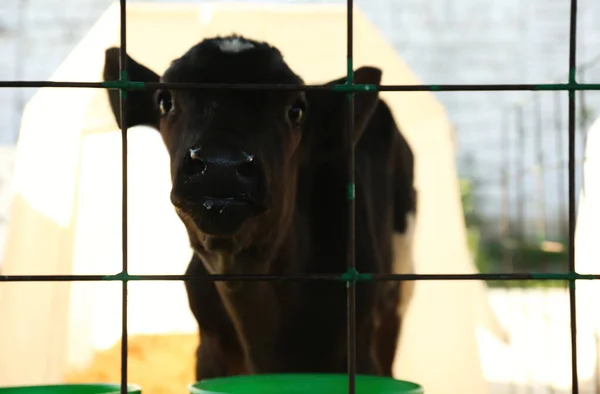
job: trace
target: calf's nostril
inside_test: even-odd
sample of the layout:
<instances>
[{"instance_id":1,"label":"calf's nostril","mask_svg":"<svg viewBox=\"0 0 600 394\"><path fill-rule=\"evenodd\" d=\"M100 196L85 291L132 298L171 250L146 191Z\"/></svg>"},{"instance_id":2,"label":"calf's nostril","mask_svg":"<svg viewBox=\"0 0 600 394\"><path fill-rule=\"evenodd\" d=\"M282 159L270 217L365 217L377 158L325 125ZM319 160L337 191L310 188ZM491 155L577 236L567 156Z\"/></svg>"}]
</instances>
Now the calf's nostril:
<instances>
[{"instance_id":1,"label":"calf's nostril","mask_svg":"<svg viewBox=\"0 0 600 394\"><path fill-rule=\"evenodd\" d=\"M238 165L236 170L239 177L246 178L255 178L258 174L258 170L256 165L254 161L249 161Z\"/></svg>"},{"instance_id":2,"label":"calf's nostril","mask_svg":"<svg viewBox=\"0 0 600 394\"><path fill-rule=\"evenodd\" d=\"M195 175L202 174L206 171L206 162L201 158L199 153L200 149L190 149L189 153L189 157L188 170L191 175Z\"/></svg>"},{"instance_id":3,"label":"calf's nostril","mask_svg":"<svg viewBox=\"0 0 600 394\"><path fill-rule=\"evenodd\" d=\"M200 159L192 159L189 168L190 172L194 175L198 175L199 174L201 175L205 173L207 167L205 161L204 161Z\"/></svg>"}]
</instances>

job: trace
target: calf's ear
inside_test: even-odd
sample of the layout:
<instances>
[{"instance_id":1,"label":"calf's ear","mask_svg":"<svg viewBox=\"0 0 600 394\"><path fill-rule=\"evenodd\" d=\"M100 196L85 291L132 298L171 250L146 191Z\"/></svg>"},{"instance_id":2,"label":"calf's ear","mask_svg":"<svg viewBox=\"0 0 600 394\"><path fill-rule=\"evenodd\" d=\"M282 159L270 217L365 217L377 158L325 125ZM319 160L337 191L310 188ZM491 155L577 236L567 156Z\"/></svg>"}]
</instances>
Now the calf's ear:
<instances>
[{"instance_id":1,"label":"calf's ear","mask_svg":"<svg viewBox=\"0 0 600 394\"><path fill-rule=\"evenodd\" d=\"M320 147L329 150L342 150L346 148L344 144L348 119L349 106L347 104L348 98L347 94L336 92L315 90L306 92L309 108L309 126L314 132L314 139ZM373 91L361 92L354 92L354 127L351 133L351 140L354 147L358 142L366 128L379 102L378 92L375 88ZM380 85L382 76L381 68L365 66L354 70L354 84ZM347 77L340 77L325 84L330 85L344 84Z\"/></svg>"},{"instance_id":2,"label":"calf's ear","mask_svg":"<svg viewBox=\"0 0 600 394\"><path fill-rule=\"evenodd\" d=\"M128 128L138 125L146 125L159 129L159 113L154 102L153 91L145 90L133 90L127 92L127 108L126 125ZM128 79L133 81L148 82L159 82L160 76L145 66L139 63L127 55L127 61ZM105 52L105 59L103 73L103 79L105 82L110 81L116 81L120 79L119 58L121 50L117 47L110 47ZM109 100L113 115L119 126L121 125L120 104L120 90L107 89Z\"/></svg>"}]
</instances>

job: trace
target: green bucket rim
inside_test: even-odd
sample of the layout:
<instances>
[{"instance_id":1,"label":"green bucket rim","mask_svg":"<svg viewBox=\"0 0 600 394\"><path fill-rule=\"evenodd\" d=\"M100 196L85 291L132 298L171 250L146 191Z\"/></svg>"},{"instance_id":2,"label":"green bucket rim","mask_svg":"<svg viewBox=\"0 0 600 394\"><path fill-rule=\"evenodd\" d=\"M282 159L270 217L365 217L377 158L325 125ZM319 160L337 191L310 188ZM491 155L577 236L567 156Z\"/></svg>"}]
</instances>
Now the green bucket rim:
<instances>
[{"instance_id":1,"label":"green bucket rim","mask_svg":"<svg viewBox=\"0 0 600 394\"><path fill-rule=\"evenodd\" d=\"M116 383L73 383L71 384L30 385L18 386L0 386L0 394L15 394L36 393L43 394L47 393L60 394L121 394L121 385ZM141 394L142 390L141 386L134 384L129 384L127 387L127 394Z\"/></svg>"},{"instance_id":2,"label":"green bucket rim","mask_svg":"<svg viewBox=\"0 0 600 394\"><path fill-rule=\"evenodd\" d=\"M200 381L187 386L190 394L299 394L303 393L328 394L347 394L348 374L319 374L297 373L295 374L272 374L244 375L206 379ZM417 383L386 377L367 375L356 375L356 394L424 394L423 388Z\"/></svg>"}]
</instances>

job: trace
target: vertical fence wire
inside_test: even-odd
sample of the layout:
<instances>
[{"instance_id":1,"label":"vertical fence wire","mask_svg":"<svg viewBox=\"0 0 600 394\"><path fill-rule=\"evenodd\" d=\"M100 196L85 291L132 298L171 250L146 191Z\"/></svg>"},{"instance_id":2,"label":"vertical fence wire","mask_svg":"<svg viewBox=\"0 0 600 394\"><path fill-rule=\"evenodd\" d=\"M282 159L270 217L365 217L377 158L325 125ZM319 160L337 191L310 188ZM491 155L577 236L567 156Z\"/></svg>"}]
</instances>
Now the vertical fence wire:
<instances>
[{"instance_id":1,"label":"vertical fence wire","mask_svg":"<svg viewBox=\"0 0 600 394\"><path fill-rule=\"evenodd\" d=\"M128 378L128 306L127 302L128 288L128 281L126 280L128 272L128 155L127 122L127 93L124 89L120 89L121 140L122 142L122 274L124 277L122 281L122 301L121 305L122 311L121 344L121 394L127 394ZM127 82L128 79L127 66L126 14L126 0L120 0L120 54L119 58L120 78L120 82Z\"/></svg>"},{"instance_id":2,"label":"vertical fence wire","mask_svg":"<svg viewBox=\"0 0 600 394\"><path fill-rule=\"evenodd\" d=\"M569 175L569 273L575 273L575 225L576 217L575 194L575 163L576 159L575 154L575 105L576 69L577 19L577 12L578 0L571 0L570 15L569 65L569 89L568 93L569 101L568 109L569 161L568 165ZM576 285L575 280L569 279L569 290L571 350L572 386L572 394L579 394L579 388L577 364L577 332Z\"/></svg>"},{"instance_id":3,"label":"vertical fence wire","mask_svg":"<svg viewBox=\"0 0 600 394\"><path fill-rule=\"evenodd\" d=\"M355 255L355 169L353 140L352 136L354 131L354 94L352 90L347 95L347 109L348 107L346 137L348 161L348 194L347 198L348 208L348 230L347 253L347 270L354 272L356 268ZM348 394L355 394L356 356L356 285L354 281L348 281L347 286L347 350L348 384ZM346 84L350 87L354 86L353 53L353 0L347 0L347 77Z\"/></svg>"}]
</instances>

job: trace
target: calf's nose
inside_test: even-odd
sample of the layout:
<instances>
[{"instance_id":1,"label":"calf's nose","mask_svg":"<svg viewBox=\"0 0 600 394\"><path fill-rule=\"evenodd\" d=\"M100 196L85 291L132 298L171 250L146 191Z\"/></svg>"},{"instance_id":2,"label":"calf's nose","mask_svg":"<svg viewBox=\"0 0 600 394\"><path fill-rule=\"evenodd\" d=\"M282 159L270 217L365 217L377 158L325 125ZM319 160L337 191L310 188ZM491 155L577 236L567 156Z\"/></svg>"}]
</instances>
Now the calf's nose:
<instances>
[{"instance_id":1,"label":"calf's nose","mask_svg":"<svg viewBox=\"0 0 600 394\"><path fill-rule=\"evenodd\" d=\"M224 175L235 175L240 181L251 182L256 181L258 177L258 167L253 156L239 149L219 150L199 147L190 149L189 154L192 164L196 169L198 175L206 175L209 171L213 173L221 172Z\"/></svg>"},{"instance_id":2,"label":"calf's nose","mask_svg":"<svg viewBox=\"0 0 600 394\"><path fill-rule=\"evenodd\" d=\"M263 167L258 159L238 148L225 148L221 146L205 145L201 147L194 147L185 152L185 156L182 164L178 171L171 193L171 202L180 210L187 213L194 221L199 230L210 235L226 236L239 230L248 217L264 212L266 208L266 184Z\"/></svg>"},{"instance_id":3,"label":"calf's nose","mask_svg":"<svg viewBox=\"0 0 600 394\"><path fill-rule=\"evenodd\" d=\"M200 148L190 148L189 153L192 174L204 177L211 176L221 176L224 178L237 178L237 180L248 183L257 182L259 175L258 166L253 156L239 149L216 149L198 147Z\"/></svg>"},{"instance_id":4,"label":"calf's nose","mask_svg":"<svg viewBox=\"0 0 600 394\"><path fill-rule=\"evenodd\" d=\"M261 182L261 169L260 165L254 156L238 148L227 148L202 146L189 149L184 165L184 170L193 184L198 197L233 198L244 196L248 197L257 193Z\"/></svg>"}]
</instances>

